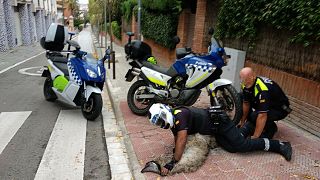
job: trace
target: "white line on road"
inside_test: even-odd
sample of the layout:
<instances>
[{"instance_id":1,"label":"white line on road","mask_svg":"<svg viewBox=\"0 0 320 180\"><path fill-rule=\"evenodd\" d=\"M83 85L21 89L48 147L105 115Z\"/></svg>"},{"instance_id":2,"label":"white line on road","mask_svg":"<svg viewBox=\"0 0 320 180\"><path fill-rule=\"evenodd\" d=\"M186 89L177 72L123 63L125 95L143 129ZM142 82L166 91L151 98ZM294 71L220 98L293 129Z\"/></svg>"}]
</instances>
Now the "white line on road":
<instances>
[{"instance_id":1,"label":"white line on road","mask_svg":"<svg viewBox=\"0 0 320 180\"><path fill-rule=\"evenodd\" d=\"M4 149L25 121L28 118L32 111L23 111L21 112L2 112L0 115L0 155Z\"/></svg>"},{"instance_id":2,"label":"white line on road","mask_svg":"<svg viewBox=\"0 0 320 180\"><path fill-rule=\"evenodd\" d=\"M83 179L84 169L85 144L86 136L86 127L87 121L84 119L79 110L62 110L59 115L57 121L53 130L42 159L36 174L35 180L66 179Z\"/></svg>"},{"instance_id":3,"label":"white line on road","mask_svg":"<svg viewBox=\"0 0 320 180\"><path fill-rule=\"evenodd\" d=\"M43 66L38 66L36 67L32 67L20 69L18 71L19 73L32 76L41 76L42 74L42 72L44 68ZM37 69L36 73L27 72L28 70L32 70L30 69Z\"/></svg>"},{"instance_id":4,"label":"white line on road","mask_svg":"<svg viewBox=\"0 0 320 180\"><path fill-rule=\"evenodd\" d=\"M36 55L26 59L15 64L0 71L0 75L1 74L17 66L30 60L44 53L46 53L44 52L46 51L42 52Z\"/></svg>"}]
</instances>

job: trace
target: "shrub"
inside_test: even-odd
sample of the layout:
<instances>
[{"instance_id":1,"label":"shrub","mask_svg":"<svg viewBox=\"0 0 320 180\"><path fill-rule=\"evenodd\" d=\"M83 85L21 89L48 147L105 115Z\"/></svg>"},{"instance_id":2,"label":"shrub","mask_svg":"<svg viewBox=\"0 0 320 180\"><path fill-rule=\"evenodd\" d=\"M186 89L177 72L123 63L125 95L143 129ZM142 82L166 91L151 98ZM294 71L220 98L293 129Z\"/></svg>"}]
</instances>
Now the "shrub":
<instances>
[{"instance_id":1,"label":"shrub","mask_svg":"<svg viewBox=\"0 0 320 180\"><path fill-rule=\"evenodd\" d=\"M172 41L172 37L176 35L177 25L178 20L177 16L168 14L157 14L153 13L143 10L142 12L142 16L143 22L141 25L141 29L143 36L149 39L151 39L167 48L174 48L174 44L175 45Z\"/></svg>"},{"instance_id":2,"label":"shrub","mask_svg":"<svg viewBox=\"0 0 320 180\"><path fill-rule=\"evenodd\" d=\"M220 0L221 6L218 17L218 22L217 35L221 38L246 38L250 41L253 41L257 35L259 26L271 25L278 29L290 30L294 34L289 40L292 42L297 42L302 43L306 46L310 45L311 43L320 42L320 35L319 31L320 27L320 1L310 0L296 0L292 1L284 0L272 0L268 1L264 0L257 0L253 1L249 0Z\"/></svg>"},{"instance_id":3,"label":"shrub","mask_svg":"<svg viewBox=\"0 0 320 180\"><path fill-rule=\"evenodd\" d=\"M118 23L117 21L112 21L111 25L112 31L113 34L116 38L121 40L121 28Z\"/></svg>"}]
</instances>

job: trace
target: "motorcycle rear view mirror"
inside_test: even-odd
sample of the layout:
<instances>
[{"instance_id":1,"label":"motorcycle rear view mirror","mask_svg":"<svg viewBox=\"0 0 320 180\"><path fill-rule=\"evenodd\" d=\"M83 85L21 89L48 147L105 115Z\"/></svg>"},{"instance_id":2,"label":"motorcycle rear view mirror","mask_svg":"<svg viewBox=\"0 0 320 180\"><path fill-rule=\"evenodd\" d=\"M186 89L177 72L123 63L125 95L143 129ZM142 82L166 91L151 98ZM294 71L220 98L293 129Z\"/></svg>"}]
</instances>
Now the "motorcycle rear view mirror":
<instances>
[{"instance_id":1,"label":"motorcycle rear view mirror","mask_svg":"<svg viewBox=\"0 0 320 180\"><path fill-rule=\"evenodd\" d=\"M212 27L210 27L208 33L209 35L213 35L214 33L214 28Z\"/></svg>"},{"instance_id":2,"label":"motorcycle rear view mirror","mask_svg":"<svg viewBox=\"0 0 320 180\"><path fill-rule=\"evenodd\" d=\"M180 38L178 36L174 36L172 40L175 45L176 45L180 43Z\"/></svg>"},{"instance_id":3,"label":"motorcycle rear view mirror","mask_svg":"<svg viewBox=\"0 0 320 180\"><path fill-rule=\"evenodd\" d=\"M219 41L220 47L224 48L224 45L222 41L220 39Z\"/></svg>"}]
</instances>

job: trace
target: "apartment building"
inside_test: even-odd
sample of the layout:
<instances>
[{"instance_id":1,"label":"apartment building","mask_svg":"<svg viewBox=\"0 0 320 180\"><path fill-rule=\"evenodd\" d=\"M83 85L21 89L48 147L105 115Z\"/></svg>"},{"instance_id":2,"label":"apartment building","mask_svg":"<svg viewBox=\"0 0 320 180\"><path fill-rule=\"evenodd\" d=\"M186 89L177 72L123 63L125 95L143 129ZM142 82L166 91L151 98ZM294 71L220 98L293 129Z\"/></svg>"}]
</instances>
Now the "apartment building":
<instances>
[{"instance_id":1,"label":"apartment building","mask_svg":"<svg viewBox=\"0 0 320 180\"><path fill-rule=\"evenodd\" d=\"M52 22L57 22L57 4L56 0L2 0L0 3L0 52L8 51L8 50L17 46L24 45L28 46L39 40L41 37L45 36L46 31L49 26Z\"/></svg>"}]
</instances>

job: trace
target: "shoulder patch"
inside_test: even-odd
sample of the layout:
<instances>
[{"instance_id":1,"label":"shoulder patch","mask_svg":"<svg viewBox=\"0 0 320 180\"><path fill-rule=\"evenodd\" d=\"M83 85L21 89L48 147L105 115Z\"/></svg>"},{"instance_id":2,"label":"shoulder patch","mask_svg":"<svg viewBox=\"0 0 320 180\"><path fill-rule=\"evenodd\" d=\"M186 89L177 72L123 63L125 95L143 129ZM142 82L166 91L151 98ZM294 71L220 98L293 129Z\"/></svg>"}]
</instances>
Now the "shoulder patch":
<instances>
[{"instance_id":1,"label":"shoulder patch","mask_svg":"<svg viewBox=\"0 0 320 180\"><path fill-rule=\"evenodd\" d=\"M260 103L264 103L265 101L265 99L260 99Z\"/></svg>"},{"instance_id":2,"label":"shoulder patch","mask_svg":"<svg viewBox=\"0 0 320 180\"><path fill-rule=\"evenodd\" d=\"M176 120L175 123L175 125L178 125L180 123L179 120Z\"/></svg>"},{"instance_id":3,"label":"shoulder patch","mask_svg":"<svg viewBox=\"0 0 320 180\"><path fill-rule=\"evenodd\" d=\"M179 110L174 110L174 113L173 114L175 115L183 111Z\"/></svg>"}]
</instances>

